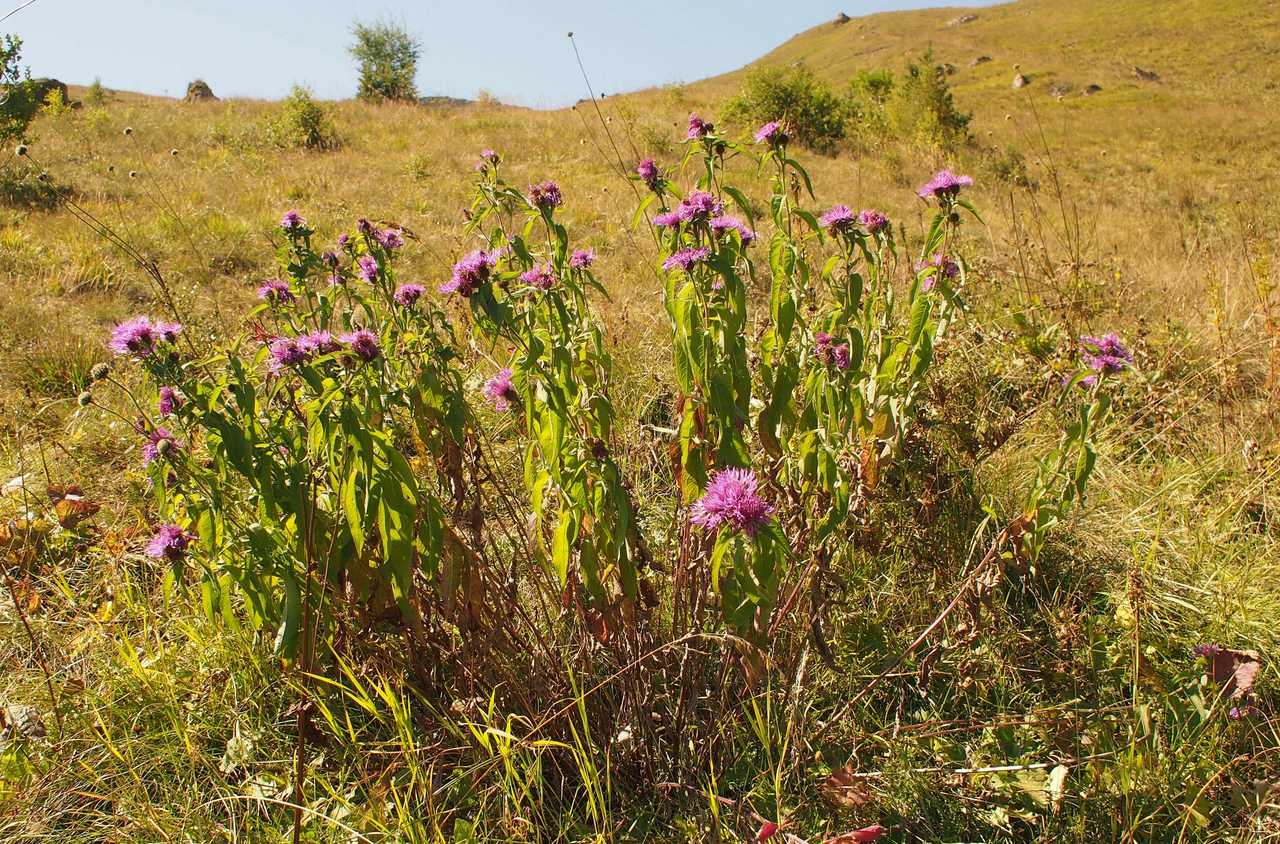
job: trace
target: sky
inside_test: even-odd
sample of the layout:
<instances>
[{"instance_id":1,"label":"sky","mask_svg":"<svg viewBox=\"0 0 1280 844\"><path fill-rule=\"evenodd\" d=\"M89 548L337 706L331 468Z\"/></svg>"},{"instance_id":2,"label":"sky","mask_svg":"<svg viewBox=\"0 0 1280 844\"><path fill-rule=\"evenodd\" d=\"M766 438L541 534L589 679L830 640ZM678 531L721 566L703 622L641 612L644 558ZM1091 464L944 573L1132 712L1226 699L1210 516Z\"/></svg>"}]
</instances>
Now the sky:
<instances>
[{"instance_id":1,"label":"sky","mask_svg":"<svg viewBox=\"0 0 1280 844\"><path fill-rule=\"evenodd\" d=\"M219 96L279 99L296 83L310 87L321 99L352 97L358 74L347 49L354 20L399 23L420 38L424 49L417 78L420 94L473 98L482 91L508 103L547 108L567 105L587 95L567 34L571 30L596 93L613 93L667 83L692 81L741 67L800 31L834 18L841 11L855 17L885 10L956 4L985 5L992 0L769 0L472 0L419 0L412 2L329 0L36 0L0 24L0 32L14 32L23 38L23 59L35 77L50 76L71 84L87 84L98 77L109 88L181 97L191 79L203 78ZM20 6L28 0L0 0L0 15Z\"/></svg>"}]
</instances>

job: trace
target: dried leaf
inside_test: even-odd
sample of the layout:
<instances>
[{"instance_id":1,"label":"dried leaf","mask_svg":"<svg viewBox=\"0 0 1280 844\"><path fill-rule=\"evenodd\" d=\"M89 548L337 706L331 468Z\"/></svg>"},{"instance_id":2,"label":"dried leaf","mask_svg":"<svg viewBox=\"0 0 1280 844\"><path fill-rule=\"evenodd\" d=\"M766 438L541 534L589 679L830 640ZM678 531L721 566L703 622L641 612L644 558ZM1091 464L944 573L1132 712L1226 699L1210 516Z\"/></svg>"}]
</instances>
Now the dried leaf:
<instances>
[{"instance_id":1,"label":"dried leaf","mask_svg":"<svg viewBox=\"0 0 1280 844\"><path fill-rule=\"evenodd\" d=\"M37 709L31 706L16 704L11 704L0 709L0 740L11 740L16 738L27 739L40 738L46 736L46 728Z\"/></svg>"},{"instance_id":2,"label":"dried leaf","mask_svg":"<svg viewBox=\"0 0 1280 844\"><path fill-rule=\"evenodd\" d=\"M1217 683L1221 684L1233 700L1241 698L1251 692L1261 667L1261 660L1258 652L1251 650L1238 650L1222 647L1212 652L1211 659L1212 677Z\"/></svg>"},{"instance_id":3,"label":"dried leaf","mask_svg":"<svg viewBox=\"0 0 1280 844\"><path fill-rule=\"evenodd\" d=\"M852 765L847 765L832 772L823 782L820 787L820 792L827 801L838 808L855 809L865 805L872 799L871 791L863 779L856 777Z\"/></svg>"},{"instance_id":4,"label":"dried leaf","mask_svg":"<svg viewBox=\"0 0 1280 844\"><path fill-rule=\"evenodd\" d=\"M101 508L99 504L90 501L78 494L70 493L54 501L54 510L59 524L64 528L70 529L76 527L80 523L98 513Z\"/></svg>"},{"instance_id":5,"label":"dried leaf","mask_svg":"<svg viewBox=\"0 0 1280 844\"><path fill-rule=\"evenodd\" d=\"M1049 775L1046 786L1053 812L1057 813L1060 809L1064 794L1066 777L1069 771L1068 767L1060 764L1053 768Z\"/></svg>"}]
</instances>

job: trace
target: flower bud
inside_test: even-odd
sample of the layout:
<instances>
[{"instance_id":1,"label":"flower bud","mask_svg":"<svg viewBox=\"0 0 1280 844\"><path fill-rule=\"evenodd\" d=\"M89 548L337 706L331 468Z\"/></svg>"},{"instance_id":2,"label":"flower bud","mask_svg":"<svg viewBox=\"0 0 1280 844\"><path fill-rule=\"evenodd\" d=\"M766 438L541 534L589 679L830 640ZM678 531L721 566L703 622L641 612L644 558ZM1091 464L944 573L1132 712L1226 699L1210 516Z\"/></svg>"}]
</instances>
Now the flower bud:
<instances>
[{"instance_id":1,"label":"flower bud","mask_svg":"<svg viewBox=\"0 0 1280 844\"><path fill-rule=\"evenodd\" d=\"M132 127L126 126L123 130L123 134L126 136L132 135L133 131Z\"/></svg>"},{"instance_id":2,"label":"flower bud","mask_svg":"<svg viewBox=\"0 0 1280 844\"><path fill-rule=\"evenodd\" d=\"M173 441L170 439L161 437L155 444L155 448L156 454L162 457L166 456L171 453L173 446Z\"/></svg>"},{"instance_id":3,"label":"flower bud","mask_svg":"<svg viewBox=\"0 0 1280 844\"><path fill-rule=\"evenodd\" d=\"M179 154L179 150L177 148L173 148L170 152L170 155L175 157Z\"/></svg>"},{"instance_id":4,"label":"flower bud","mask_svg":"<svg viewBox=\"0 0 1280 844\"><path fill-rule=\"evenodd\" d=\"M15 154L19 157L26 156L28 149L27 145L23 144L19 144L15 150Z\"/></svg>"},{"instance_id":5,"label":"flower bud","mask_svg":"<svg viewBox=\"0 0 1280 844\"><path fill-rule=\"evenodd\" d=\"M108 364L101 362L94 365L90 371L90 378L94 381L100 381L106 378L110 372L110 368Z\"/></svg>"},{"instance_id":6,"label":"flower bud","mask_svg":"<svg viewBox=\"0 0 1280 844\"><path fill-rule=\"evenodd\" d=\"M78 395L77 400L79 407L86 407L92 404L93 398L92 393L86 389Z\"/></svg>"}]
</instances>

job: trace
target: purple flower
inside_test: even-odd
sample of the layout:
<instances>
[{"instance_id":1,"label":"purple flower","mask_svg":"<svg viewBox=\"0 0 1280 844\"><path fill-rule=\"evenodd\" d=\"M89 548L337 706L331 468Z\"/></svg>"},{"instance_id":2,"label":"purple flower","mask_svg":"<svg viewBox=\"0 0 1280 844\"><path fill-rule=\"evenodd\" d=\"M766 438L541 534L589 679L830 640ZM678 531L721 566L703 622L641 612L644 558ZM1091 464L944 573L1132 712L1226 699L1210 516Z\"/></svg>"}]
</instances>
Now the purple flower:
<instances>
[{"instance_id":1,"label":"purple flower","mask_svg":"<svg viewBox=\"0 0 1280 844\"><path fill-rule=\"evenodd\" d=\"M183 558L191 541L196 540L195 536L185 531L176 524L165 524L160 526L157 532L147 545L146 553L153 558L177 561Z\"/></svg>"},{"instance_id":2,"label":"purple flower","mask_svg":"<svg viewBox=\"0 0 1280 844\"><path fill-rule=\"evenodd\" d=\"M496 264L496 254L477 249L454 264L452 278L438 288L441 293L457 293L465 297L470 297L489 279L491 270Z\"/></svg>"},{"instance_id":3,"label":"purple flower","mask_svg":"<svg viewBox=\"0 0 1280 844\"><path fill-rule=\"evenodd\" d=\"M858 216L858 223L865 231L871 234L876 234L889 228L889 221L886 215L877 210L871 209L867 209L860 212Z\"/></svg>"},{"instance_id":4,"label":"purple flower","mask_svg":"<svg viewBox=\"0 0 1280 844\"><path fill-rule=\"evenodd\" d=\"M695 190L680 202L678 209L679 216L682 221L691 223L702 222L722 213L722 206L711 193Z\"/></svg>"},{"instance_id":5,"label":"purple flower","mask_svg":"<svg viewBox=\"0 0 1280 844\"><path fill-rule=\"evenodd\" d=\"M650 190L657 190L661 178L659 169L653 158L646 158L639 162L636 168L636 172Z\"/></svg>"},{"instance_id":6,"label":"purple flower","mask_svg":"<svg viewBox=\"0 0 1280 844\"><path fill-rule=\"evenodd\" d=\"M1215 644L1201 644L1196 646L1193 650L1194 656L1210 658L1222 652L1223 648L1219 645Z\"/></svg>"},{"instance_id":7,"label":"purple flower","mask_svg":"<svg viewBox=\"0 0 1280 844\"><path fill-rule=\"evenodd\" d=\"M933 289L940 278L952 279L958 276L960 268L957 263L948 256L940 253L935 253L929 259L917 262L915 267L918 273L928 273L921 281L921 288L927 291Z\"/></svg>"},{"instance_id":8,"label":"purple flower","mask_svg":"<svg viewBox=\"0 0 1280 844\"><path fill-rule=\"evenodd\" d=\"M358 233L366 237L370 237L373 236L375 230L373 224L368 220L364 218L358 218L356 226Z\"/></svg>"},{"instance_id":9,"label":"purple flower","mask_svg":"<svg viewBox=\"0 0 1280 844\"><path fill-rule=\"evenodd\" d=\"M350 242L350 235L346 233L342 233L338 238L337 243L340 249L346 249Z\"/></svg>"},{"instance_id":10,"label":"purple flower","mask_svg":"<svg viewBox=\"0 0 1280 844\"><path fill-rule=\"evenodd\" d=\"M289 367L299 365L307 360L308 354L301 346L297 338L280 336L272 339L268 345L268 369L272 374L276 374Z\"/></svg>"},{"instance_id":11,"label":"purple flower","mask_svg":"<svg viewBox=\"0 0 1280 844\"><path fill-rule=\"evenodd\" d=\"M946 169L940 171L927 183L919 189L918 194L923 200L931 197L944 198L953 198L959 194L961 188L973 184L972 178L964 175L958 175Z\"/></svg>"},{"instance_id":12,"label":"purple flower","mask_svg":"<svg viewBox=\"0 0 1280 844\"><path fill-rule=\"evenodd\" d=\"M379 265L376 259L371 255L362 255L356 260L357 268L357 274L367 282L371 283L375 282L378 276Z\"/></svg>"},{"instance_id":13,"label":"purple flower","mask_svg":"<svg viewBox=\"0 0 1280 844\"><path fill-rule=\"evenodd\" d=\"M678 268L688 272L692 266L700 262L706 261L711 251L707 248L696 248L688 247L675 252L664 261L663 268L668 271Z\"/></svg>"},{"instance_id":14,"label":"purple flower","mask_svg":"<svg viewBox=\"0 0 1280 844\"><path fill-rule=\"evenodd\" d=\"M745 469L725 469L717 472L711 480L703 497L694 504L691 521L710 531L715 531L725 525L736 531L742 531L754 538L758 530L769 521L774 509L757 491L757 479L752 471Z\"/></svg>"},{"instance_id":15,"label":"purple flower","mask_svg":"<svg viewBox=\"0 0 1280 844\"><path fill-rule=\"evenodd\" d=\"M166 455L179 448L176 438L170 431L162 427L157 427L148 434L147 440L142 447L142 452L144 460L144 465L148 465L157 459Z\"/></svg>"},{"instance_id":16,"label":"purple flower","mask_svg":"<svg viewBox=\"0 0 1280 844\"><path fill-rule=\"evenodd\" d=\"M1133 361L1133 355L1122 343L1116 333L1112 332L1101 337L1083 336L1079 338L1081 359L1089 369L1106 374L1116 374L1131 365Z\"/></svg>"},{"instance_id":17,"label":"purple flower","mask_svg":"<svg viewBox=\"0 0 1280 844\"><path fill-rule=\"evenodd\" d=\"M815 344L814 354L823 364L829 366L834 365L837 369L845 370L849 369L851 364L849 344L845 343L836 344L833 337L825 332L816 332L814 336Z\"/></svg>"},{"instance_id":18,"label":"purple flower","mask_svg":"<svg viewBox=\"0 0 1280 844\"><path fill-rule=\"evenodd\" d=\"M400 232L395 229L389 228L376 233L375 238L382 247L387 250L393 250L402 247L405 242Z\"/></svg>"},{"instance_id":19,"label":"purple flower","mask_svg":"<svg viewBox=\"0 0 1280 844\"><path fill-rule=\"evenodd\" d=\"M743 246L750 245L756 238L755 232L750 229L737 217L721 215L710 220L710 228L715 232L720 233L731 230L737 232Z\"/></svg>"},{"instance_id":20,"label":"purple flower","mask_svg":"<svg viewBox=\"0 0 1280 844\"><path fill-rule=\"evenodd\" d=\"M546 181L529 186L529 202L540 210L547 211L562 205L562 193L557 183L553 181Z\"/></svg>"},{"instance_id":21,"label":"purple flower","mask_svg":"<svg viewBox=\"0 0 1280 844\"><path fill-rule=\"evenodd\" d=\"M276 304L289 304L295 302L295 297L290 288L288 282L281 279L268 279L257 289L257 297L261 300Z\"/></svg>"},{"instance_id":22,"label":"purple flower","mask_svg":"<svg viewBox=\"0 0 1280 844\"><path fill-rule=\"evenodd\" d=\"M713 124L703 120L698 115L691 113L689 117L687 135L687 139L694 140L704 138L711 134L714 130Z\"/></svg>"},{"instance_id":23,"label":"purple flower","mask_svg":"<svg viewBox=\"0 0 1280 844\"><path fill-rule=\"evenodd\" d=\"M827 231L833 237L851 232L855 225L857 219L853 211L846 205L840 204L831 208L820 216L819 222Z\"/></svg>"},{"instance_id":24,"label":"purple flower","mask_svg":"<svg viewBox=\"0 0 1280 844\"><path fill-rule=\"evenodd\" d=\"M586 250L575 250L570 257L570 267L576 269L585 269L591 267L596 257L594 249L588 249Z\"/></svg>"},{"instance_id":25,"label":"purple flower","mask_svg":"<svg viewBox=\"0 0 1280 844\"><path fill-rule=\"evenodd\" d=\"M480 151L480 158L489 164L495 166L501 161L499 154L494 150L490 148L486 148Z\"/></svg>"},{"instance_id":26,"label":"purple flower","mask_svg":"<svg viewBox=\"0 0 1280 844\"><path fill-rule=\"evenodd\" d=\"M337 253L332 250L326 250L321 255L321 259L324 264L332 269L336 269L339 263L339 259Z\"/></svg>"},{"instance_id":27,"label":"purple flower","mask_svg":"<svg viewBox=\"0 0 1280 844\"><path fill-rule=\"evenodd\" d=\"M306 221L295 208L284 213L280 223L281 228L288 232L294 232L302 230L306 227Z\"/></svg>"},{"instance_id":28,"label":"purple flower","mask_svg":"<svg viewBox=\"0 0 1280 844\"><path fill-rule=\"evenodd\" d=\"M660 227L676 227L681 221L681 216L679 210L672 210L655 215L653 219L653 225Z\"/></svg>"},{"instance_id":29,"label":"purple flower","mask_svg":"<svg viewBox=\"0 0 1280 844\"><path fill-rule=\"evenodd\" d=\"M182 405L183 401L181 396L174 387L168 386L162 386L159 391L159 395L157 403L157 409L160 416L165 417L172 415Z\"/></svg>"},{"instance_id":30,"label":"purple flower","mask_svg":"<svg viewBox=\"0 0 1280 844\"><path fill-rule=\"evenodd\" d=\"M514 403L520 399L512 383L513 371L509 368L503 368L486 381L483 390L484 396L492 402L496 411L503 412L510 410Z\"/></svg>"},{"instance_id":31,"label":"purple flower","mask_svg":"<svg viewBox=\"0 0 1280 844\"><path fill-rule=\"evenodd\" d=\"M132 355L139 358L147 357L154 352L160 343L173 343L183 327L177 323L152 322L149 317L142 315L119 324L114 328L108 346L116 355Z\"/></svg>"},{"instance_id":32,"label":"purple flower","mask_svg":"<svg viewBox=\"0 0 1280 844\"><path fill-rule=\"evenodd\" d=\"M545 291L551 289L554 285L556 281L549 263L540 266L536 266L524 272L519 276L520 280L538 289Z\"/></svg>"},{"instance_id":33,"label":"purple flower","mask_svg":"<svg viewBox=\"0 0 1280 844\"><path fill-rule=\"evenodd\" d=\"M329 331L321 331L300 335L297 339L297 346L302 352L307 357L329 354L339 350L340 346Z\"/></svg>"},{"instance_id":34,"label":"purple flower","mask_svg":"<svg viewBox=\"0 0 1280 844\"><path fill-rule=\"evenodd\" d=\"M778 145L785 144L788 139L783 127L778 121L770 121L759 128L754 135L754 139L756 143L766 143L772 145Z\"/></svg>"},{"instance_id":35,"label":"purple flower","mask_svg":"<svg viewBox=\"0 0 1280 844\"><path fill-rule=\"evenodd\" d=\"M357 356L366 362L374 360L381 354L377 336L371 331L367 329L358 329L352 332L341 335L339 339L342 343L350 347Z\"/></svg>"},{"instance_id":36,"label":"purple flower","mask_svg":"<svg viewBox=\"0 0 1280 844\"><path fill-rule=\"evenodd\" d=\"M407 283L399 286L395 291L393 295L394 300L399 304L405 307L412 307L425 292L425 288L421 285L411 283Z\"/></svg>"}]
</instances>

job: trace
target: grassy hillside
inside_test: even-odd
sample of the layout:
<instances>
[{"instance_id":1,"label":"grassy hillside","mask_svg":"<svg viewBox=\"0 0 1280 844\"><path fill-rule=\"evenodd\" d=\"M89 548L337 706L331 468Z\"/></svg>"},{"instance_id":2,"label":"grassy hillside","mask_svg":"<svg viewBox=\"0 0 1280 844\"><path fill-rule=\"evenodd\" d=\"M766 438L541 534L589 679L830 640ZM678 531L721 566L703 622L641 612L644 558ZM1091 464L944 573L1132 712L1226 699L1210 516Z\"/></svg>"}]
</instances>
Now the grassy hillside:
<instances>
[{"instance_id":1,"label":"grassy hillside","mask_svg":"<svg viewBox=\"0 0 1280 844\"><path fill-rule=\"evenodd\" d=\"M639 159L652 155L686 191L698 168L679 169L689 112L717 119L750 70L547 113L485 103L457 107L324 103L340 145L320 153L278 143L279 102L190 103L118 92L99 105L47 112L33 124L28 155L0 161L6 179L45 170L59 202L0 207L0 571L0 839L19 842L292 841L297 749L307 749L303 841L745 841L785 820L772 842L849 844L851 831L883 823L890 841L1266 841L1280 833L1274 663L1280 652L1280 540L1274 491L1280 474L1280 102L1270 45L1280 42L1274 3L1132 0L1023 0L998 7L893 13L823 25L791 39L756 64L803 63L840 90L859 69L901 69L925 49L956 68L949 80L960 108L973 112L971 143L946 151L891 137L818 155L796 149L817 195L794 194L804 211L877 206L892 218L900 256L885 277L905 297L934 212L914 192L942 166L972 175L981 222L966 217L947 249L966 261L965 311L939 348L903 460L866 498L831 560L798 558L786 573L792 612L764 652L722 633L704 544L689 543L672 468L676 373L659 238L632 217L646 189L628 176ZM180 585L144 549L164 508L133 424L140 410L122 390L149 390L137 367L114 362L105 345L114 325L138 313L180 313L193 357L242 340L247 360L280 324L254 306L261 281L280 274L281 214L299 208L325 247L362 217L407 231L396 278L423 284L457 330L455 367L483 434L461 462L484 515L478 609L466 624L441 605L425 638L405 628L386 594L344 604L341 633L322 643L312 678L277 654L275 630L251 630L241 598L221 609L191 571ZM590 298L611 360L612 443L652 549L657 608L616 638L526 550L537 538L524 479L525 424L489 410L481 386L507 353L454 298L434 294L458 258L482 244L466 227L481 149L500 151L503 177L516 188L555 178L566 197L554 218L597 255L593 271L608 295ZM1134 351L1134 366L1117 378L1088 493L1033 563L1014 553L972 601L967 568L987 544L983 505L1010 520L1071 416L1061 382L1076 367L1077 336L1115 330ZM745 334L753 344L769 327L770 279L770 172L757 167L747 127L727 127L751 153L729 156L723 177L749 195L759 231ZM1208 643L1257 652L1261 668L1246 717L1228 718L1230 687L1191 648ZM749 445L775 504L786 503L780 469L753 438ZM107 227L160 271L164 287L84 222ZM997 164L1010 145L1027 157L1028 183L1001 181ZM536 634L516 648L504 633L530 616ZM101 510L80 520L67 485ZM814 262L831 247L808 239L800 252ZM92 383L93 365L113 361L111 381ZM391 415L368 414L369 430L393 429ZM957 609L910 648L955 596ZM434 473L413 442L413 471Z\"/></svg>"}]
</instances>

